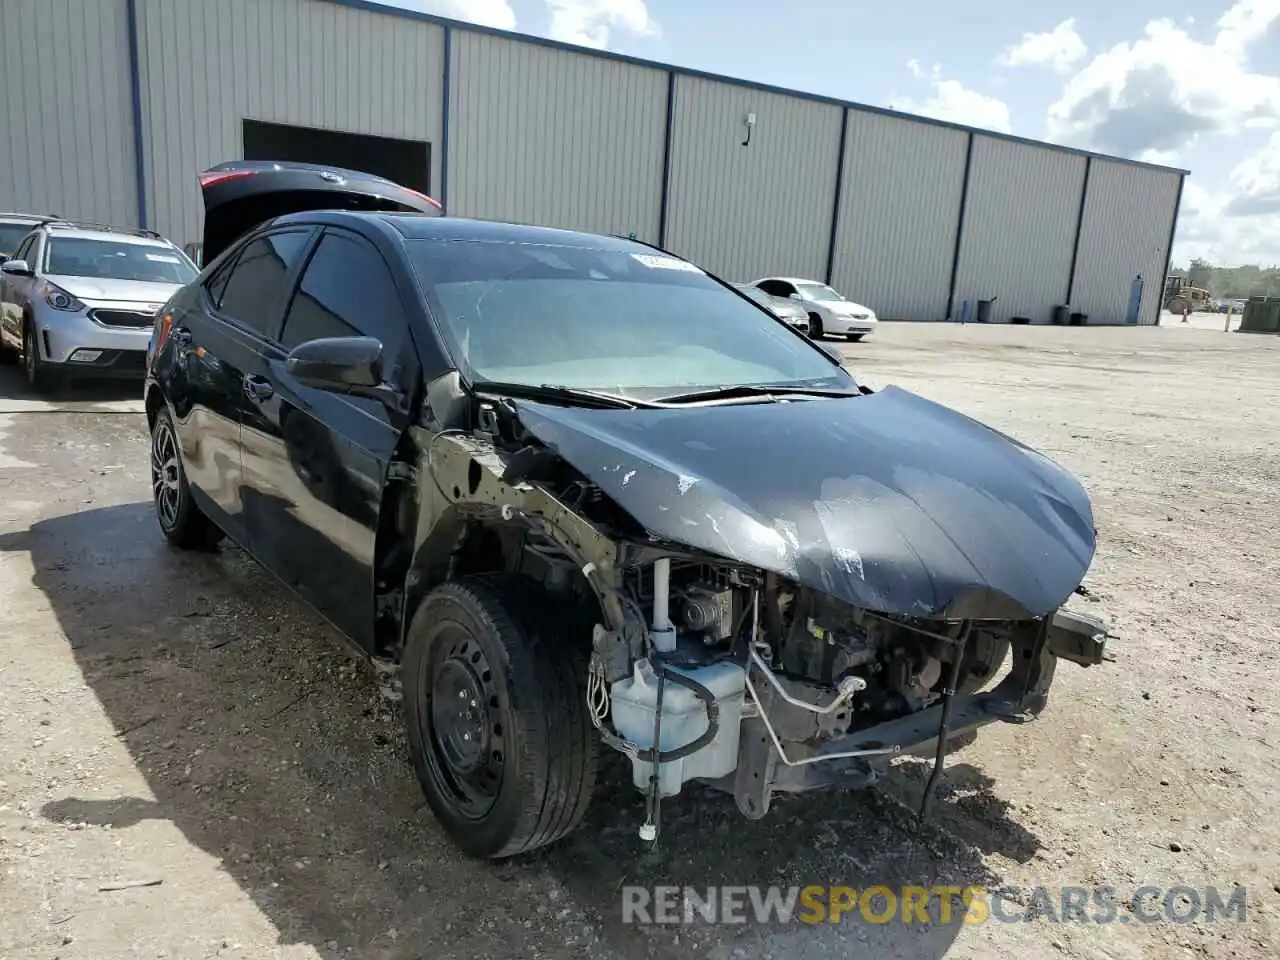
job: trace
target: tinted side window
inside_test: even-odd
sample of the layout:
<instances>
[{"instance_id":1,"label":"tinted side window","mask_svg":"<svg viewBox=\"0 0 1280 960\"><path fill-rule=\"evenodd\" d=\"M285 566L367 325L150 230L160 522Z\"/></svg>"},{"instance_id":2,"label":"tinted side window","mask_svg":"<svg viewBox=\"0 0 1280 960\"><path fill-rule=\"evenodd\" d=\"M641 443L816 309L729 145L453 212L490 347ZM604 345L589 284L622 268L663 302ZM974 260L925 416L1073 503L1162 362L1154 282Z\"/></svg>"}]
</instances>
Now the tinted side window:
<instances>
[{"instance_id":1,"label":"tinted side window","mask_svg":"<svg viewBox=\"0 0 1280 960\"><path fill-rule=\"evenodd\" d=\"M301 254L311 231L305 229L275 233L254 240L245 247L224 278L216 278L209 290L220 312L261 333L265 332L272 320L272 313L285 289L286 278Z\"/></svg>"},{"instance_id":2,"label":"tinted side window","mask_svg":"<svg viewBox=\"0 0 1280 960\"><path fill-rule=\"evenodd\" d=\"M364 335L376 337L383 342L385 356L389 361L397 355L403 340L406 318L389 269L377 251L367 243L339 233L326 233L307 266L287 314L280 341L286 349L317 338Z\"/></svg>"}]
</instances>

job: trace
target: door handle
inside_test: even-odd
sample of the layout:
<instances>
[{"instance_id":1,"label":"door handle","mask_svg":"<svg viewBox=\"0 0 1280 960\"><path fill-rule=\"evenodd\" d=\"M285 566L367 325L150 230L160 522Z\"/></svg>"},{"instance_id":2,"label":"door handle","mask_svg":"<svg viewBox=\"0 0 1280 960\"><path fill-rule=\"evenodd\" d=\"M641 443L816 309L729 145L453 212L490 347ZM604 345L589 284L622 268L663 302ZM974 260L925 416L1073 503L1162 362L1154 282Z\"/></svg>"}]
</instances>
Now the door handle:
<instances>
[{"instance_id":1,"label":"door handle","mask_svg":"<svg viewBox=\"0 0 1280 960\"><path fill-rule=\"evenodd\" d=\"M260 402L270 399L274 393L274 389L271 383L263 377L254 375L244 377L244 392L248 397L256 402Z\"/></svg>"}]
</instances>

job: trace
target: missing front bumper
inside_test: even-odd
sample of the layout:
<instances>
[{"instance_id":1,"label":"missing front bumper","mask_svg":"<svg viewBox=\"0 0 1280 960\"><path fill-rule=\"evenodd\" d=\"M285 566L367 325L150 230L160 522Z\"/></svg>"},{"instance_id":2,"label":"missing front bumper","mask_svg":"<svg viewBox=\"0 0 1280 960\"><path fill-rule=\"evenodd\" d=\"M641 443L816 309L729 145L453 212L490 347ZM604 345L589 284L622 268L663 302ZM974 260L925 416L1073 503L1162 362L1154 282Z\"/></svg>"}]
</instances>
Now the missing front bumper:
<instances>
[{"instance_id":1,"label":"missing front bumper","mask_svg":"<svg viewBox=\"0 0 1280 960\"><path fill-rule=\"evenodd\" d=\"M787 743L788 763L774 746L764 721L759 717L743 719L739 760L735 773L719 786L732 790L741 813L752 819L764 817L776 792L794 793L831 787L853 789L871 786L881 779L892 757L902 755L927 755L936 753L945 707L941 704L821 743ZM1012 667L997 686L985 692L953 697L947 735L949 744L992 722L1025 723L1035 719L1044 710L1059 658L1087 666L1104 661L1107 630L1101 622L1087 616L1060 611L1049 622L1030 625L1011 640ZM868 750L868 756L824 759Z\"/></svg>"}]
</instances>

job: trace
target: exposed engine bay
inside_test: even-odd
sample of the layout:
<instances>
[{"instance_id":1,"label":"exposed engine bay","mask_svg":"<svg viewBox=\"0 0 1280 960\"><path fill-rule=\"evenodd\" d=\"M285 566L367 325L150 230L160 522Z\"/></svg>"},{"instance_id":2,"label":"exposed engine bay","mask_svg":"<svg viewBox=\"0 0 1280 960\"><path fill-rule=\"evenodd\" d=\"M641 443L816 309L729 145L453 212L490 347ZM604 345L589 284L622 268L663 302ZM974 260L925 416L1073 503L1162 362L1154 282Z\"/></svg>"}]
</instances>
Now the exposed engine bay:
<instances>
[{"instance_id":1,"label":"exposed engine bay","mask_svg":"<svg viewBox=\"0 0 1280 960\"><path fill-rule=\"evenodd\" d=\"M607 745L631 758L633 784L649 798L642 838L656 838L661 801L693 779L731 793L744 816L765 816L776 793L867 786L879 780L894 754L932 754L935 765L921 807L926 813L949 742L955 735L996 720L1021 722L1043 709L1057 658L1088 665L1103 661L1106 629L1100 622L1059 610L1027 611L1049 579L1042 575L1015 602L1016 569L1001 582L956 591L941 614L883 612L848 600L876 587L875 574L892 581L883 596L908 576L868 551L857 564L812 566L788 557L788 536L776 536L781 548L767 554L724 535L733 517L697 487L698 477L641 472L644 464L610 463L591 476L561 450L522 430L516 442L501 426L506 414L491 410L480 431L438 433L429 443L437 475L461 478L438 489L457 511L455 533L463 556L476 523L500 532L509 568L542 582L567 614L585 615L592 642L585 698L592 722ZM725 543L724 556L662 534L638 497L667 479L677 495L699 494L698 507ZM950 572L938 566L920 581L934 589ZM1070 594L1084 569L1058 577ZM772 568L749 561L761 555L771 558ZM917 589L914 607L927 607Z\"/></svg>"}]
</instances>

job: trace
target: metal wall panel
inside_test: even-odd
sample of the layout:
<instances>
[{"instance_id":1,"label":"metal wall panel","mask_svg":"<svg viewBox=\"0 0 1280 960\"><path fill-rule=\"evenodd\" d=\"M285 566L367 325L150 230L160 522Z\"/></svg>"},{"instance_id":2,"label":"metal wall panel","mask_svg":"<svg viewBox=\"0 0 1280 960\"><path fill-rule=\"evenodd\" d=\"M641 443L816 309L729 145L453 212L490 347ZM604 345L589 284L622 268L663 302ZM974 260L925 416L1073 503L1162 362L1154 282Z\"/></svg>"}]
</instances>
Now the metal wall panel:
<instances>
[{"instance_id":1,"label":"metal wall panel","mask_svg":"<svg viewBox=\"0 0 1280 960\"><path fill-rule=\"evenodd\" d=\"M1022 315L1037 323L1051 321L1053 306L1065 303L1086 163L1085 157L979 135L975 138L961 239L955 306L957 316L965 299L973 310L978 299L998 298L991 312L995 323Z\"/></svg>"},{"instance_id":2,"label":"metal wall panel","mask_svg":"<svg viewBox=\"0 0 1280 960\"><path fill-rule=\"evenodd\" d=\"M482 34L458 31L452 37L451 63L448 203L450 215L500 219L611 234L635 233L639 239L657 242L662 179L668 79L665 72Z\"/></svg>"},{"instance_id":3,"label":"metal wall panel","mask_svg":"<svg viewBox=\"0 0 1280 960\"><path fill-rule=\"evenodd\" d=\"M35 211L125 225L138 225L126 0L4 0L0 7L0 130L0 210Z\"/></svg>"},{"instance_id":4,"label":"metal wall panel","mask_svg":"<svg viewBox=\"0 0 1280 960\"><path fill-rule=\"evenodd\" d=\"M145 165L152 225L179 244L199 237L203 215L195 175L215 163L242 157L242 119L248 119L431 142L431 189L438 187L443 104L443 27L311 0L138 0L144 136L152 149Z\"/></svg>"},{"instance_id":5,"label":"metal wall panel","mask_svg":"<svg viewBox=\"0 0 1280 960\"><path fill-rule=\"evenodd\" d=\"M1171 229L1176 210L1181 174L1143 168L1096 159L1092 160L1082 224L1072 308L1088 314L1090 323L1125 323L1135 278L1141 274L1143 282L1138 323L1154 324L1158 318Z\"/></svg>"},{"instance_id":6,"label":"metal wall panel","mask_svg":"<svg viewBox=\"0 0 1280 960\"><path fill-rule=\"evenodd\" d=\"M850 110L832 277L833 286L849 298L872 308L883 318L918 320L945 319L958 229L968 133L855 110Z\"/></svg>"},{"instance_id":7,"label":"metal wall panel","mask_svg":"<svg viewBox=\"0 0 1280 960\"><path fill-rule=\"evenodd\" d=\"M842 108L694 77L676 77L668 208L668 249L697 262L728 280L749 281L767 275L788 275L819 279L825 276L838 162ZM757 120L748 146L741 146L747 132L745 117L754 112Z\"/></svg>"}]
</instances>

